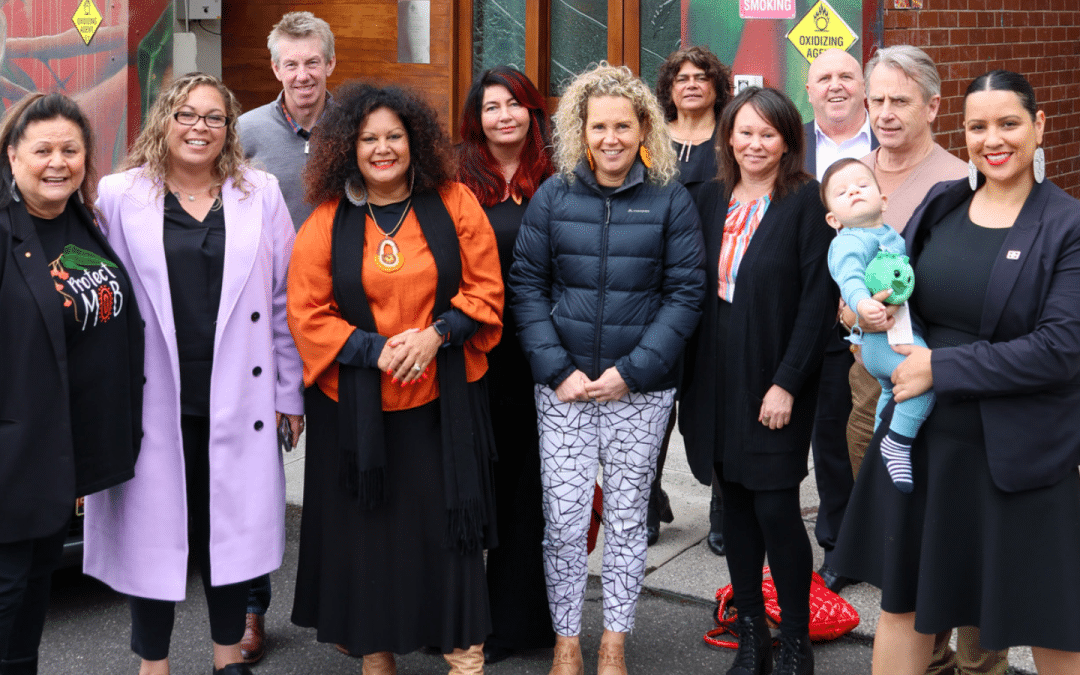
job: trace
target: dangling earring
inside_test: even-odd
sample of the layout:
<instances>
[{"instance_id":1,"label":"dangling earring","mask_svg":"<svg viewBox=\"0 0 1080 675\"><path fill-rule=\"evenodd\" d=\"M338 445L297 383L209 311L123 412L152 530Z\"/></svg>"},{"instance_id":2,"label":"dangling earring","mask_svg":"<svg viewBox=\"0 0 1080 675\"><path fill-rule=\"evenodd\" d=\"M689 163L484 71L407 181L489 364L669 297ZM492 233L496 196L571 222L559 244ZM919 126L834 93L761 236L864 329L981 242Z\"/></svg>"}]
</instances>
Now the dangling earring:
<instances>
[{"instance_id":1,"label":"dangling earring","mask_svg":"<svg viewBox=\"0 0 1080 675\"><path fill-rule=\"evenodd\" d=\"M648 150L643 144L639 148L639 154L642 162L647 169L651 169L651 155Z\"/></svg>"},{"instance_id":2,"label":"dangling earring","mask_svg":"<svg viewBox=\"0 0 1080 675\"><path fill-rule=\"evenodd\" d=\"M1036 183L1042 183L1045 179L1045 154L1042 147L1038 146L1034 152L1033 163L1033 167L1034 179Z\"/></svg>"},{"instance_id":3,"label":"dangling earring","mask_svg":"<svg viewBox=\"0 0 1080 675\"><path fill-rule=\"evenodd\" d=\"M345 195L350 203L358 207L363 207L367 201L367 195L365 187L362 182L358 192L353 186L350 179L347 179L345 185Z\"/></svg>"},{"instance_id":4,"label":"dangling earring","mask_svg":"<svg viewBox=\"0 0 1080 675\"><path fill-rule=\"evenodd\" d=\"M589 166L591 171L595 171L595 162L593 156L591 152L591 148L587 148L587 158Z\"/></svg>"},{"instance_id":5,"label":"dangling earring","mask_svg":"<svg viewBox=\"0 0 1080 675\"><path fill-rule=\"evenodd\" d=\"M413 192L415 181L415 176L416 172L414 163L410 165L411 170L410 191L409 189L410 196Z\"/></svg>"},{"instance_id":6,"label":"dangling earring","mask_svg":"<svg viewBox=\"0 0 1080 675\"><path fill-rule=\"evenodd\" d=\"M21 202L21 199L19 195L17 190L17 186L14 179L12 179L11 186L11 191L12 199L16 202Z\"/></svg>"},{"instance_id":7,"label":"dangling earring","mask_svg":"<svg viewBox=\"0 0 1080 675\"><path fill-rule=\"evenodd\" d=\"M972 191L976 190L978 186L977 182L978 176L978 171L973 161L969 160L968 165L968 182Z\"/></svg>"}]
</instances>

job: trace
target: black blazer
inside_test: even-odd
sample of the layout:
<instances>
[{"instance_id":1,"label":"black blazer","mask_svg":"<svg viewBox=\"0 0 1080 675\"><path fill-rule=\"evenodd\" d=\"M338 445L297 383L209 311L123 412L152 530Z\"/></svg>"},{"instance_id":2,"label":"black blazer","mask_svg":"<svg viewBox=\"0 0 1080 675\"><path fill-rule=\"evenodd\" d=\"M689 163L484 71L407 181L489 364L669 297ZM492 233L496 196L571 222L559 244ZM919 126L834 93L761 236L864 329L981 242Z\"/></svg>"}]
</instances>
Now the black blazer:
<instances>
[{"instance_id":1,"label":"black blazer","mask_svg":"<svg viewBox=\"0 0 1080 675\"><path fill-rule=\"evenodd\" d=\"M816 165L816 135L814 127L815 122L812 120L804 125L805 145L804 170L812 176L817 176ZM877 148L879 144L871 128L870 134L871 140L871 151Z\"/></svg>"},{"instance_id":2,"label":"black blazer","mask_svg":"<svg viewBox=\"0 0 1080 675\"><path fill-rule=\"evenodd\" d=\"M971 397L979 400L991 478L1001 490L1012 492L1052 485L1071 475L1075 481L1080 460L1080 241L1080 203L1049 181L1033 187L994 264L983 308L979 342L957 347L932 350L933 389L938 397ZM904 233L911 261L915 264L927 238L942 218L972 195L966 179L935 185L915 212Z\"/></svg>"},{"instance_id":3,"label":"black blazer","mask_svg":"<svg viewBox=\"0 0 1080 675\"><path fill-rule=\"evenodd\" d=\"M132 477L141 431L143 342L142 323L131 293L122 316L128 324L129 378L110 384L119 414L132 414L134 447L120 448L88 447L93 456L79 458L80 474L77 481L71 424L66 340L62 314L44 252L29 214L21 203L15 202L0 210L0 542L11 542L46 536L61 529L73 511L75 499L87 490L108 487ZM112 260L119 262L86 209L76 199L74 211Z\"/></svg>"},{"instance_id":4,"label":"black blazer","mask_svg":"<svg viewBox=\"0 0 1080 675\"><path fill-rule=\"evenodd\" d=\"M826 223L816 180L809 180L792 193L771 203L741 262L727 326L720 326L717 268L730 193L723 183L706 183L697 198L706 246L706 293L702 321L687 348L679 420L691 470L701 483L710 483L714 461L723 461L725 476L752 489L782 489L797 485L807 474L807 458L814 417L820 366L838 302L838 290L827 269L827 251L834 234ZM775 383L795 396L791 424L772 432L756 420L764 394ZM727 345L724 354L717 354L719 344Z\"/></svg>"}]
</instances>

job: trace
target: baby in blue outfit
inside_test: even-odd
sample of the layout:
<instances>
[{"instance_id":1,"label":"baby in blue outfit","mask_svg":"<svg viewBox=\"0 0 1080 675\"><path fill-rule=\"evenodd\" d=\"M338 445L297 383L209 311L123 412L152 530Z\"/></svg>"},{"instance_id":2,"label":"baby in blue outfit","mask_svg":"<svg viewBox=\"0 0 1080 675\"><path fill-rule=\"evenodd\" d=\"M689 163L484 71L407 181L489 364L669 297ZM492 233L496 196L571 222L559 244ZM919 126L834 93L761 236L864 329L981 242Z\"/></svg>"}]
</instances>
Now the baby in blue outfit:
<instances>
[{"instance_id":1,"label":"baby in blue outfit","mask_svg":"<svg viewBox=\"0 0 1080 675\"><path fill-rule=\"evenodd\" d=\"M830 166L821 180L821 198L828 212L825 220L839 232L829 249L828 264L831 275L839 286L842 298L857 314L875 320L883 320L886 315L885 305L873 298L866 281L867 268L881 250L901 256L906 253L904 239L881 219L887 203L871 170L859 160L843 159ZM934 398L931 390L921 395L896 404L887 434L881 443L881 453L890 477L901 492L912 493L913 487L910 452L913 441L933 406ZM878 402L875 428L880 422L881 411L892 397L892 371L906 358L891 349L886 332L861 334L861 353L865 367L881 384L882 392ZM915 333L914 344L927 346L921 336ZM853 331L853 341L858 341L859 331Z\"/></svg>"}]
</instances>

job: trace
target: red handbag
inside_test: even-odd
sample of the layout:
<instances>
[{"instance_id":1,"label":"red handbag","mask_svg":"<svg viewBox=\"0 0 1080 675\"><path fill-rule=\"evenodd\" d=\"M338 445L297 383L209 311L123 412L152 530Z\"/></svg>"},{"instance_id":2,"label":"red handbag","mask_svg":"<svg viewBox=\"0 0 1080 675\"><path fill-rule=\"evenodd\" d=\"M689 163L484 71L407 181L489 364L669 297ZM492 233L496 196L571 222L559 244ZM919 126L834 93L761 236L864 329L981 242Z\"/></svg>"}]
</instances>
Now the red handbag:
<instances>
[{"instance_id":1,"label":"red handbag","mask_svg":"<svg viewBox=\"0 0 1080 675\"><path fill-rule=\"evenodd\" d=\"M848 602L826 587L820 575L813 571L810 592L810 621L809 634L812 641L827 641L835 639L853 630L860 622L858 613ZM717 627L710 630L702 638L710 646L734 649L738 648L738 637L733 627L737 617L736 608L730 604L733 597L733 590L730 584L719 589L716 594L718 604L716 618ZM765 603L765 610L771 626L778 626L781 619L781 610L777 600L777 594L769 566L764 566L762 588Z\"/></svg>"}]
</instances>

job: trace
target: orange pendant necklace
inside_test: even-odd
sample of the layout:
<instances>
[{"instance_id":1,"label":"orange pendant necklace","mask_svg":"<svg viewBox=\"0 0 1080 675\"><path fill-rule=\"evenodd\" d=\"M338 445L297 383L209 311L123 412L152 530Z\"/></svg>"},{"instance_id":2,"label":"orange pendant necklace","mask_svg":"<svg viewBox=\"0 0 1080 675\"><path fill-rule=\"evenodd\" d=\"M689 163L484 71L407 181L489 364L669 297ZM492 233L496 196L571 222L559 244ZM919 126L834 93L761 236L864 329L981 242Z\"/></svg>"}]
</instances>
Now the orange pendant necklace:
<instances>
[{"instance_id":1,"label":"orange pendant necklace","mask_svg":"<svg viewBox=\"0 0 1080 675\"><path fill-rule=\"evenodd\" d=\"M385 273L392 273L404 267L404 259L396 242L393 237L400 228L411 206L411 196L397 223L391 231L387 232L380 227L371 206L370 200L368 204L368 211L376 227L384 237L377 245L374 258L375 263L379 270Z\"/></svg>"}]
</instances>

